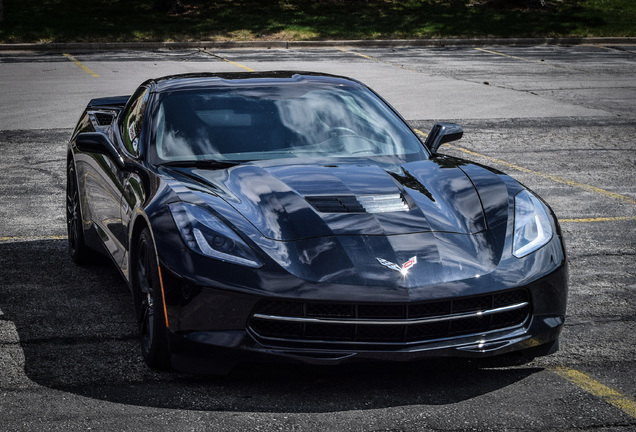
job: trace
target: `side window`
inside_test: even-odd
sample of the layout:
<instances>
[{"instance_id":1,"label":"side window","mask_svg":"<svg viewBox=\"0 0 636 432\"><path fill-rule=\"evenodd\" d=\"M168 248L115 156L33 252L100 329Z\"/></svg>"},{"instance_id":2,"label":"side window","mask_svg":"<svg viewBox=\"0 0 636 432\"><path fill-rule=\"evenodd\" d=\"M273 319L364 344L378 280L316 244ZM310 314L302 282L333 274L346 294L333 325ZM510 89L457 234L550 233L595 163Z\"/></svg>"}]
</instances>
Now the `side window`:
<instances>
[{"instance_id":1,"label":"side window","mask_svg":"<svg viewBox=\"0 0 636 432\"><path fill-rule=\"evenodd\" d=\"M126 109L121 127L121 135L123 139L123 143L127 151L134 156L138 155L139 141L139 137L141 133L144 119L145 112L147 107L149 92L148 88L142 87L131 97L131 101Z\"/></svg>"}]
</instances>

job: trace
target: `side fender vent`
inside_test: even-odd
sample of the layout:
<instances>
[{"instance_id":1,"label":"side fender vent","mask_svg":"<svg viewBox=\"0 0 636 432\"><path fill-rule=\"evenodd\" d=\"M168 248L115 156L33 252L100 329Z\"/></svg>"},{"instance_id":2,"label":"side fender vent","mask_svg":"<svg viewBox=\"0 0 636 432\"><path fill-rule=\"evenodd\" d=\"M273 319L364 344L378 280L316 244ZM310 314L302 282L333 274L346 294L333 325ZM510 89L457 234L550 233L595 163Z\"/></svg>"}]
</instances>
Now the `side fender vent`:
<instances>
[{"instance_id":1,"label":"side fender vent","mask_svg":"<svg viewBox=\"0 0 636 432\"><path fill-rule=\"evenodd\" d=\"M95 112L90 114L91 121L97 126L109 126L113 123L114 116L112 113L100 112Z\"/></svg>"}]
</instances>

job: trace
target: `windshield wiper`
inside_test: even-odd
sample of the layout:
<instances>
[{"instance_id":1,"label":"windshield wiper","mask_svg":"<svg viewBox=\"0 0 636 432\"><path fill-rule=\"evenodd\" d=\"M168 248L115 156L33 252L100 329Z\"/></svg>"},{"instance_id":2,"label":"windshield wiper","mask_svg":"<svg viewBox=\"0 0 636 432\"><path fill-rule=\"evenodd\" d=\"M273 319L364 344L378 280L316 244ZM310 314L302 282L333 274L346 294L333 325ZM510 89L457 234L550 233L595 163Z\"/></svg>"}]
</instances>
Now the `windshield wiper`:
<instances>
[{"instance_id":1,"label":"windshield wiper","mask_svg":"<svg viewBox=\"0 0 636 432\"><path fill-rule=\"evenodd\" d=\"M243 161L240 162L228 160L221 160L207 159L205 160L194 160L176 161L172 161L166 162L159 164L160 166L175 167L184 167L207 168L214 168L218 169L227 168L237 165L243 162Z\"/></svg>"}]
</instances>

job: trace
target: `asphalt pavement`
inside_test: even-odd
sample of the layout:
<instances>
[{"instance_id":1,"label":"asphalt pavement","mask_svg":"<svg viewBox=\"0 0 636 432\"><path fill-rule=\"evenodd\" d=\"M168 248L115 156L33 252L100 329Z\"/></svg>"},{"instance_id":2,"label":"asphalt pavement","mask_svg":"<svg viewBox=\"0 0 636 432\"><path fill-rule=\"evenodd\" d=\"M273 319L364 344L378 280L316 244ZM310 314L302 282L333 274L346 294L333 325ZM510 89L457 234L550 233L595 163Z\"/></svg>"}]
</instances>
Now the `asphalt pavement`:
<instances>
[{"instance_id":1,"label":"asphalt pavement","mask_svg":"<svg viewBox=\"0 0 636 432\"><path fill-rule=\"evenodd\" d=\"M0 429L10 431L49 430L178 430L403 431L497 430L636 431L636 273L634 266L636 243L636 48L632 45L598 44L569 46L457 46L451 47L357 46L227 49L207 48L62 52L0 51L0 377ZM85 104L93 97L129 94L145 79L177 73L276 69L320 71L351 76L364 82L384 96L418 130L424 133L437 121L455 121L465 127L464 139L442 148L442 152L476 161L509 173L543 197L559 216L569 252L570 286L568 313L559 353L518 365L447 360L402 364L372 364L327 368L245 364L223 379L168 372L162 374L148 369L141 359L129 291L113 265L105 261L78 268L66 254L64 204L66 143Z\"/></svg>"}]
</instances>

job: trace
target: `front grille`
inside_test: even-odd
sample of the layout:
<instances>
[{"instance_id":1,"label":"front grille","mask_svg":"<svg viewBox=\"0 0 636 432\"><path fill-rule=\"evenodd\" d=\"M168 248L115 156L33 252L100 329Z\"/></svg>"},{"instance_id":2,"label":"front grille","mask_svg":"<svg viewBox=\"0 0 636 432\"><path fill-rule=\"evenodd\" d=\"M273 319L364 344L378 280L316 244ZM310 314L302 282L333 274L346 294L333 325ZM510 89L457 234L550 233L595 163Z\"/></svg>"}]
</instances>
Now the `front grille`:
<instances>
[{"instance_id":1,"label":"front grille","mask_svg":"<svg viewBox=\"0 0 636 432\"><path fill-rule=\"evenodd\" d=\"M522 325L527 320L530 313L530 305L527 291L522 289L498 293L437 301L402 304L374 304L307 302L279 300L263 300L255 307L248 324L250 330L260 340L271 345L289 346L301 343L318 344L415 344L441 339L500 330Z\"/></svg>"}]
</instances>

